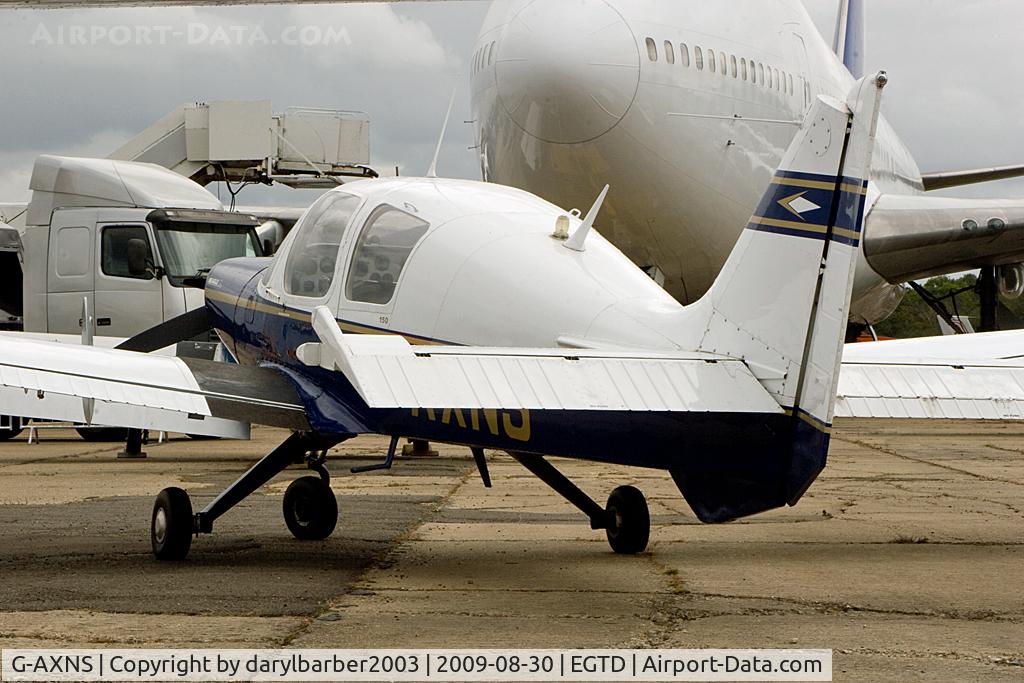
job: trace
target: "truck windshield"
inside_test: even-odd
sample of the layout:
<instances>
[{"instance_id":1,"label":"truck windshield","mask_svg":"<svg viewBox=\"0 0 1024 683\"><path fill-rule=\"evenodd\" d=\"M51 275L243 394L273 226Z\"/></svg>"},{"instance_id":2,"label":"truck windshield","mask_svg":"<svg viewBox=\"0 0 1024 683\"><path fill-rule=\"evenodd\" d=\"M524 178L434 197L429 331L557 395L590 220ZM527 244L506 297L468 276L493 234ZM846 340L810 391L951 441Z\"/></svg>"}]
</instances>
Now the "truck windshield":
<instances>
[{"instance_id":1,"label":"truck windshield","mask_svg":"<svg viewBox=\"0 0 1024 683\"><path fill-rule=\"evenodd\" d=\"M203 276L218 263L229 258L262 256L255 232L251 226L198 223L162 223L156 232L163 267L172 281L190 277Z\"/></svg>"}]
</instances>

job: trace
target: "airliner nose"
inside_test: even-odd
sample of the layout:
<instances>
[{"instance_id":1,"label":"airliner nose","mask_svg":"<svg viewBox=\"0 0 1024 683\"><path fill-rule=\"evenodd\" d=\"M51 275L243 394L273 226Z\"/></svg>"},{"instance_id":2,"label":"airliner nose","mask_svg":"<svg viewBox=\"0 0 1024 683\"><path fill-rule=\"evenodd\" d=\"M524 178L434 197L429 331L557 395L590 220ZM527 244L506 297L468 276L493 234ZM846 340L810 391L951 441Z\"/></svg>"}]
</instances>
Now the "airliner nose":
<instances>
[{"instance_id":1,"label":"airliner nose","mask_svg":"<svg viewBox=\"0 0 1024 683\"><path fill-rule=\"evenodd\" d=\"M640 53L635 37L623 17L605 0L561 0L557 2L534 0L522 9L506 26L499 42L496 72L498 98L512 120L527 133L546 142L568 144L587 142L605 134L624 118L636 97L640 76Z\"/></svg>"}]
</instances>

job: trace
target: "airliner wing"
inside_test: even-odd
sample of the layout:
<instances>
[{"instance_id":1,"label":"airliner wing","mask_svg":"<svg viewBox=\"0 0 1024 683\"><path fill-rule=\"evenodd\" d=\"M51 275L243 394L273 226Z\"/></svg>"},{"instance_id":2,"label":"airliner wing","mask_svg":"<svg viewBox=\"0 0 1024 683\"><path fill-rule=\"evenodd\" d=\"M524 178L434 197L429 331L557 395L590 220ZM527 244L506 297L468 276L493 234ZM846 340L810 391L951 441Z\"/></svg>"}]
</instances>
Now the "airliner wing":
<instances>
[{"instance_id":1,"label":"airliner wing","mask_svg":"<svg viewBox=\"0 0 1024 683\"><path fill-rule=\"evenodd\" d=\"M83 346L75 346L4 334L0 339L0 413L6 415L177 432L228 438L248 438L250 424L257 423L294 429L308 429L304 408L290 381L273 370Z\"/></svg>"},{"instance_id":2,"label":"airliner wing","mask_svg":"<svg viewBox=\"0 0 1024 683\"><path fill-rule=\"evenodd\" d=\"M867 216L863 249L868 262L875 271L892 283L899 283L981 267L1007 265L1024 262L1024 201L1011 199L967 199L931 196L897 195L885 194L880 197Z\"/></svg>"},{"instance_id":3,"label":"airliner wing","mask_svg":"<svg viewBox=\"0 0 1024 683\"><path fill-rule=\"evenodd\" d=\"M930 191L970 185L1024 176L1024 166L1004 166L962 171L943 172L923 174L922 179L925 191Z\"/></svg>"}]
</instances>

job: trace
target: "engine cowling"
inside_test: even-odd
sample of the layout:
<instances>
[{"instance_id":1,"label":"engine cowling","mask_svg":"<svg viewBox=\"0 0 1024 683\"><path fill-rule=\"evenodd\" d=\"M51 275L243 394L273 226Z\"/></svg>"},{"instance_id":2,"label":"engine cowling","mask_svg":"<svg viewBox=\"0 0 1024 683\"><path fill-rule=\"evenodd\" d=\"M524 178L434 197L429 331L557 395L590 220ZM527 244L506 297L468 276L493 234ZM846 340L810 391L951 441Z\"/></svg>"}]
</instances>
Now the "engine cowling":
<instances>
[{"instance_id":1,"label":"engine cowling","mask_svg":"<svg viewBox=\"0 0 1024 683\"><path fill-rule=\"evenodd\" d=\"M1000 296L1004 298L1014 300L1020 298L1024 293L1024 264L1013 264L999 267L997 273L997 283Z\"/></svg>"}]
</instances>

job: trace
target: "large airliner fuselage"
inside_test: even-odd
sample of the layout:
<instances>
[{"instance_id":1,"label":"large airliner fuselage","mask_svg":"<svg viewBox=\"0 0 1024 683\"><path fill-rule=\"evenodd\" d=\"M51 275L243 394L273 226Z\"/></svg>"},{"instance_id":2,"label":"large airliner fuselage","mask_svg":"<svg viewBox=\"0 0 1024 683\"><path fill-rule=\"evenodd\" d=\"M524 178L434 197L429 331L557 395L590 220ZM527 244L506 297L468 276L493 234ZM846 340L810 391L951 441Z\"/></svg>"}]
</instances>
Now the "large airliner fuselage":
<instances>
[{"instance_id":1,"label":"large airliner fuselage","mask_svg":"<svg viewBox=\"0 0 1024 683\"><path fill-rule=\"evenodd\" d=\"M751 214L816 95L844 97L854 79L826 43L799 0L736 0L726 3L674 0L560 0L553 2L502 0L494 4L484 24L472 62L472 99L484 179L525 189L563 206L587 207L605 184L613 186L602 219L602 231L636 263L663 280L665 288L683 303L695 301L708 290L735 243L744 220ZM881 194L921 194L921 173L905 145L885 121L881 121L871 176L870 203ZM862 256L858 266L852 320L871 323L887 317L903 293L872 269ZM802 221L800 196L792 202L793 223Z\"/></svg>"}]
</instances>

